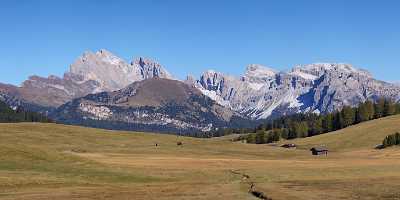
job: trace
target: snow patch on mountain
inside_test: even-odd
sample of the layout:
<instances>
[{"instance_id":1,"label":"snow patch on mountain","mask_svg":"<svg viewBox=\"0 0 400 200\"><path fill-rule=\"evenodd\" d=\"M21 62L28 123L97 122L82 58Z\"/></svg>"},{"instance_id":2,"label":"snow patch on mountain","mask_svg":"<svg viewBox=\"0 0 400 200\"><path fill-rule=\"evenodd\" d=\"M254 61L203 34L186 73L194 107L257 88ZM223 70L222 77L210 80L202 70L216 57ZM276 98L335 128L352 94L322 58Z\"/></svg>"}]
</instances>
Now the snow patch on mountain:
<instances>
[{"instance_id":1,"label":"snow patch on mountain","mask_svg":"<svg viewBox=\"0 0 400 200\"><path fill-rule=\"evenodd\" d=\"M229 107L230 102L226 100L225 100L220 96L215 92L217 91L212 91L200 88L199 88L202 93L206 96L207 96L218 103L219 104L223 106Z\"/></svg>"}]
</instances>

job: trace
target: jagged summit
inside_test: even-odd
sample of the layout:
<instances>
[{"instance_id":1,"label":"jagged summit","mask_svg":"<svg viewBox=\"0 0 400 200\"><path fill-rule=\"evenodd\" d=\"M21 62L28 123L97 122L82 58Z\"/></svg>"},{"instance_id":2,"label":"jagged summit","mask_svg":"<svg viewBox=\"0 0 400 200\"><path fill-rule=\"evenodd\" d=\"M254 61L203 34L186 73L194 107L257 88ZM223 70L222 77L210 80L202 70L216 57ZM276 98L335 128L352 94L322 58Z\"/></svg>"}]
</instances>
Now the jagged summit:
<instances>
[{"instance_id":1,"label":"jagged summit","mask_svg":"<svg viewBox=\"0 0 400 200\"><path fill-rule=\"evenodd\" d=\"M368 71L363 69L359 69L350 64L342 63L314 63L312 64L295 66L292 70L292 72L301 72L311 74L317 76L319 76L325 73L337 73L354 74L371 77L372 79L372 75Z\"/></svg>"},{"instance_id":2,"label":"jagged summit","mask_svg":"<svg viewBox=\"0 0 400 200\"><path fill-rule=\"evenodd\" d=\"M69 73L82 77L84 81L96 81L101 87L96 88L95 92L104 91L112 91L120 89L134 82L154 77L167 78L172 78L172 76L158 63L150 59L140 57L136 59L129 64L125 61L107 50L102 49L94 53L90 52L86 52L71 65L71 69Z\"/></svg>"},{"instance_id":3,"label":"jagged summit","mask_svg":"<svg viewBox=\"0 0 400 200\"><path fill-rule=\"evenodd\" d=\"M164 69L162 65L157 62L147 58L141 57L135 59L131 62L131 66L132 66L140 71L141 78L142 80L155 77L171 79L174 79L172 75L166 70Z\"/></svg>"},{"instance_id":4,"label":"jagged summit","mask_svg":"<svg viewBox=\"0 0 400 200\"><path fill-rule=\"evenodd\" d=\"M129 63L105 49L94 52L90 51L86 51L73 62L70 66L70 70L64 74L62 78L55 76L50 76L47 78L36 76L31 76L28 80L24 81L19 90L22 97L35 104L52 107L56 107L61 105L72 99L84 96L88 94L106 91L112 91L121 89L134 82L156 77L163 78L172 79L172 76L160 64L149 59L139 58Z\"/></svg>"},{"instance_id":5,"label":"jagged summit","mask_svg":"<svg viewBox=\"0 0 400 200\"><path fill-rule=\"evenodd\" d=\"M246 67L246 69L245 76L252 77L257 77L261 76L265 77L266 76L270 77L275 76L278 72L277 70L258 64L251 64Z\"/></svg>"},{"instance_id":6,"label":"jagged summit","mask_svg":"<svg viewBox=\"0 0 400 200\"><path fill-rule=\"evenodd\" d=\"M340 109L345 105L354 106L368 99L374 100L380 97L390 98L398 101L400 98L400 87L395 85L374 79L368 71L356 68L351 65L342 63L316 63L307 65L300 65L293 67L289 72L281 72L259 65L249 65L246 69L245 74L241 77L234 77L225 75L221 73L212 73L208 72L201 75L196 85L202 92L218 102L222 105L228 106L232 109L245 115L256 119L260 119L273 116L277 116L300 112L306 112L325 113Z\"/></svg>"},{"instance_id":7,"label":"jagged summit","mask_svg":"<svg viewBox=\"0 0 400 200\"><path fill-rule=\"evenodd\" d=\"M118 57L109 51L105 50L106 49L102 49L98 51L95 54L100 57L102 61L109 63L113 65L127 64L126 63L123 59L122 59Z\"/></svg>"}]
</instances>

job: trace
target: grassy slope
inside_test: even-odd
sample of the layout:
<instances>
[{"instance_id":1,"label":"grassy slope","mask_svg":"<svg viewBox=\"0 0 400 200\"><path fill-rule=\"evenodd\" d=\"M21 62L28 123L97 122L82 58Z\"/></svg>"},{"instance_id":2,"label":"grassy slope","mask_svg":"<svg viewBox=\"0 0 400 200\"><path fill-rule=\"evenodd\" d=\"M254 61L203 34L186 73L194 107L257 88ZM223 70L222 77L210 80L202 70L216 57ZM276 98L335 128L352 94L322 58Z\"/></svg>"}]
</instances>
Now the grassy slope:
<instances>
[{"instance_id":1,"label":"grassy slope","mask_svg":"<svg viewBox=\"0 0 400 200\"><path fill-rule=\"evenodd\" d=\"M309 148L313 146L326 145L330 150L337 151L344 151L366 149L374 148L377 144L381 144L383 139L388 135L396 132L400 132L400 115L395 115L397 116L393 116L363 123L353 126L334 132L313 137L301 139L294 140L293 142L297 144L302 148Z\"/></svg>"},{"instance_id":2,"label":"grassy slope","mask_svg":"<svg viewBox=\"0 0 400 200\"><path fill-rule=\"evenodd\" d=\"M255 199L246 192L248 187L239 176L230 173L231 170L238 170L249 174L260 189L276 199L322 199L400 199L400 161L400 154L397 147L381 151L372 150L373 146L381 141L384 136L400 130L400 115L369 122L336 132L311 138L294 140L301 148L297 150L290 150L264 145L255 145L231 142L225 138L201 139L143 133L120 132L52 124L0 124L0 199ZM327 145L334 152L328 157L314 157L309 155L307 147L321 144ZM183 141L183 147L176 147L176 141ZM155 142L161 146L155 147Z\"/></svg>"}]
</instances>

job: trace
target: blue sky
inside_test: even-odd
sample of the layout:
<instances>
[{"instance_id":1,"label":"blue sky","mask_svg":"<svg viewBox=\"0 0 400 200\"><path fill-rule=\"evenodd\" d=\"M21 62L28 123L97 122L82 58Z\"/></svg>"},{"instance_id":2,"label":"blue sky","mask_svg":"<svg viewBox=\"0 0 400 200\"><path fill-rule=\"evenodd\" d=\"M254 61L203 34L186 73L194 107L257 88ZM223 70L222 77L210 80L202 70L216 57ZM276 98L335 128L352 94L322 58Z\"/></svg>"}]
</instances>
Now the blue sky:
<instances>
[{"instance_id":1,"label":"blue sky","mask_svg":"<svg viewBox=\"0 0 400 200\"><path fill-rule=\"evenodd\" d=\"M53 74L61 76L73 61L86 50L94 51L104 48L127 60L140 56L152 58L160 62L172 73L179 78L183 78L188 74L198 75L203 71L211 69L235 75L241 75L249 63L258 63L281 70L289 69L296 64L307 64L317 62L345 62L369 70L379 79L390 81L400 79L400 0L337 0L333 1L317 0L278 0L274 1L264 0L226 0L146 0L141 1L71 0L66 1L20 0L1 0L0 5L0 82L19 84L31 74L46 76Z\"/></svg>"}]
</instances>

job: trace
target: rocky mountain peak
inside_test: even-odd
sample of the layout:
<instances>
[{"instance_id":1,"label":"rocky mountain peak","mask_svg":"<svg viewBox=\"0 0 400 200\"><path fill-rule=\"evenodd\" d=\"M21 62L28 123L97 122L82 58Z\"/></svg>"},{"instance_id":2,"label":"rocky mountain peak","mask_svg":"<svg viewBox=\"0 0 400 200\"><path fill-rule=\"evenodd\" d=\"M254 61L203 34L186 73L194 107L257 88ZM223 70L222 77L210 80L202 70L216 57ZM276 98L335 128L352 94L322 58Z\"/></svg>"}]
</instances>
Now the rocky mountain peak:
<instances>
[{"instance_id":1,"label":"rocky mountain peak","mask_svg":"<svg viewBox=\"0 0 400 200\"><path fill-rule=\"evenodd\" d=\"M131 65L136 65L134 64L142 66L148 65L159 66L161 67L161 65L157 62L151 59L143 57L139 56L141 57L139 57L135 59L131 62Z\"/></svg>"},{"instance_id":2,"label":"rocky mountain peak","mask_svg":"<svg viewBox=\"0 0 400 200\"><path fill-rule=\"evenodd\" d=\"M372 76L368 71L363 69L359 69L349 64L343 63L313 63L315 64L303 65L299 65L293 68L292 72L301 72L317 76L320 76L326 73L342 74L353 75L366 76L372 78Z\"/></svg>"},{"instance_id":3,"label":"rocky mountain peak","mask_svg":"<svg viewBox=\"0 0 400 200\"><path fill-rule=\"evenodd\" d=\"M271 77L275 76L278 72L278 71L268 67L258 64L251 64L247 66L245 74L246 77Z\"/></svg>"},{"instance_id":4,"label":"rocky mountain peak","mask_svg":"<svg viewBox=\"0 0 400 200\"><path fill-rule=\"evenodd\" d=\"M112 65L124 65L127 63L124 60L111 53L110 51L103 49L101 49L95 53L97 57L101 59L103 62L110 63Z\"/></svg>"},{"instance_id":5,"label":"rocky mountain peak","mask_svg":"<svg viewBox=\"0 0 400 200\"><path fill-rule=\"evenodd\" d=\"M157 62L147 58L141 57L138 58L131 62L131 66L137 70L140 74L142 76L142 80L151 78L156 77L160 78L173 79L173 77L162 65Z\"/></svg>"},{"instance_id":6,"label":"rocky mountain peak","mask_svg":"<svg viewBox=\"0 0 400 200\"><path fill-rule=\"evenodd\" d=\"M118 57L110 52L106 50L102 49L94 53L90 51L88 51L84 52L81 56L76 59L74 63L70 65L70 73L86 76L84 75L90 72L94 72L103 70L103 71L109 68L108 70L113 70L117 66L127 66L128 64L122 59Z\"/></svg>"},{"instance_id":7,"label":"rocky mountain peak","mask_svg":"<svg viewBox=\"0 0 400 200\"><path fill-rule=\"evenodd\" d=\"M155 77L172 79L172 76L157 62L141 57L132 61L130 65L122 59L110 52L104 49L102 49L94 53L90 52L86 52L71 65L69 73L83 77L83 81L93 80L99 83L100 87L96 89L96 92L105 91L111 91L120 89L128 85L133 82Z\"/></svg>"},{"instance_id":8,"label":"rocky mountain peak","mask_svg":"<svg viewBox=\"0 0 400 200\"><path fill-rule=\"evenodd\" d=\"M26 99L33 103L44 106L52 107L56 107L61 105L72 99L89 94L106 91L114 91L125 87L134 82L156 77L170 79L173 77L159 64L149 59L141 58L137 59L130 64L107 50L102 49L96 52L86 51L73 62L70 66L70 70L64 74L62 78L54 76L50 76L47 78L36 76L31 76L28 80L24 81L19 89L21 98Z\"/></svg>"}]
</instances>

